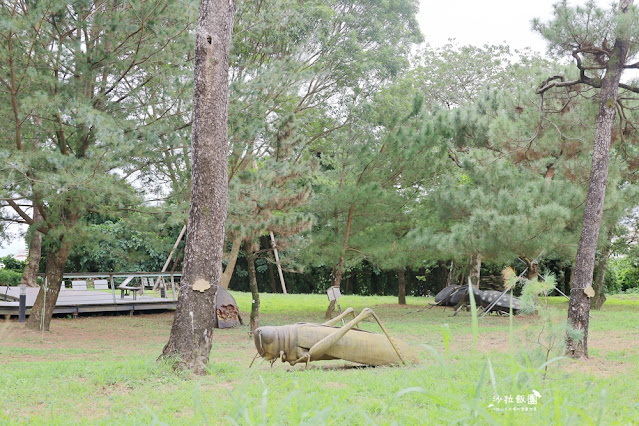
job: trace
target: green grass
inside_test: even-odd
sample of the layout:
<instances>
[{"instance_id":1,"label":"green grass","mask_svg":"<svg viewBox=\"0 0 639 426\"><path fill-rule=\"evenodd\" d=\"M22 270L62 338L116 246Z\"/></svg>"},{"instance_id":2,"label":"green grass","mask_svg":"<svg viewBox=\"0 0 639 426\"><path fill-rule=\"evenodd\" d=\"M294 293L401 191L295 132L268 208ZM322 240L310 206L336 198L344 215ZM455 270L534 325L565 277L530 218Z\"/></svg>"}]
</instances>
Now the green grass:
<instances>
[{"instance_id":1,"label":"green grass","mask_svg":"<svg viewBox=\"0 0 639 426\"><path fill-rule=\"evenodd\" d=\"M13 320L0 327L0 424L421 424L630 424L639 422L639 348L635 341L639 324L639 298L610 297L602 311L592 313L590 339L591 359L585 362L557 358L559 347L546 354L537 339L544 343L548 328L541 334L544 317L530 316L513 318L511 331L509 317L490 316L478 321L478 345L475 349L471 316L466 311L453 318L451 309L418 310L426 306L430 299L408 298L409 307L396 306L396 298L344 296L340 301L342 307L373 307L392 335L412 345L421 364L407 367L351 368L343 361L313 363L310 370L277 362L272 368L259 360L250 370L248 366L256 351L245 327L215 331L208 376L198 377L172 371L169 365L156 360L169 336L172 314L67 318L55 319L43 340L40 334L27 332ZM264 295L262 299L262 325L282 325L303 321L321 323L327 303L323 295ZM564 321L567 305L564 298L550 299L552 323ZM251 294L233 293L247 321ZM536 405L515 402L518 395L527 398L535 390L542 395ZM495 397L513 396L513 403L500 402ZM363 328L378 332L378 327L370 321ZM552 360L544 381L544 362Z\"/></svg>"}]
</instances>

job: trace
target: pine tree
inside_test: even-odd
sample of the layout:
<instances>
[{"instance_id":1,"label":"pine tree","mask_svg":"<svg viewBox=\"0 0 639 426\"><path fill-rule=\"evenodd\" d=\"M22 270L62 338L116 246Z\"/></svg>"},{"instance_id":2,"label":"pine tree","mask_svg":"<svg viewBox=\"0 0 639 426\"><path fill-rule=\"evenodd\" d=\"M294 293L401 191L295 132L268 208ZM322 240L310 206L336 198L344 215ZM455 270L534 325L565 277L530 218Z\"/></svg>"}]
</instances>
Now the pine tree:
<instances>
[{"instance_id":1,"label":"pine tree","mask_svg":"<svg viewBox=\"0 0 639 426\"><path fill-rule=\"evenodd\" d=\"M135 178L135 170L129 160L153 149L153 141L171 128L162 121L169 111L150 118L148 111L157 107L153 96L165 84L164 75L182 75L180 63L186 59L184 42L188 40L192 9L189 3L139 1L125 4L117 2L88 2L72 3L56 0L49 2L5 2L0 5L0 31L3 41L0 51L0 79L3 89L0 93L1 147L3 200L28 225L36 223L22 208L21 204L33 205L42 217L37 229L44 234L43 246L47 253L45 286L41 286L26 327L48 330L66 262L72 247L83 234L83 217L89 212L112 212L138 206L141 198L131 183Z\"/></svg>"},{"instance_id":2,"label":"pine tree","mask_svg":"<svg viewBox=\"0 0 639 426\"><path fill-rule=\"evenodd\" d=\"M636 53L636 44L639 33L639 16L632 0L621 0L616 11L606 13L590 2L584 7L569 8L566 1L555 4L554 19L547 23L535 22L535 28L549 41L549 49L558 54L570 54L575 61L579 74L576 79L567 80L562 76L553 76L544 81L538 90L541 96L553 89L587 86L598 89L599 107L596 118L591 172L583 219L583 225L575 262L568 316L569 323L572 329L566 334L567 352L573 358L588 358L588 337L590 302L595 256L602 217L608 176L611 141L617 108L624 109L624 103L618 95L621 88L623 97L627 93L639 93L639 88L621 82L621 77L625 69L638 66L629 62Z\"/></svg>"}]
</instances>

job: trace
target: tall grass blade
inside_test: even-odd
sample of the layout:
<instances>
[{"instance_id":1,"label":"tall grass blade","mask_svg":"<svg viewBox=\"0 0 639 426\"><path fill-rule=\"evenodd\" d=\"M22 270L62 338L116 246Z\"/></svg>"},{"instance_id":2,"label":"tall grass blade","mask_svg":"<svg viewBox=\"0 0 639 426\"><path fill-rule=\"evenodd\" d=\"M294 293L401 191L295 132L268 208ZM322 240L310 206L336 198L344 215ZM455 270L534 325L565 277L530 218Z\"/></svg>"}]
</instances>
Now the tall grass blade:
<instances>
[{"instance_id":1,"label":"tall grass blade","mask_svg":"<svg viewBox=\"0 0 639 426\"><path fill-rule=\"evenodd\" d=\"M477 349L478 341L478 319L476 303L475 301L473 287L470 277L468 280L469 292L469 296L471 308L472 324L472 329L474 344L475 349Z\"/></svg>"},{"instance_id":2,"label":"tall grass blade","mask_svg":"<svg viewBox=\"0 0 639 426\"><path fill-rule=\"evenodd\" d=\"M445 356L448 357L449 353L449 349L451 337L451 333L449 325L446 323L441 325L442 336L445 349Z\"/></svg>"},{"instance_id":3,"label":"tall grass blade","mask_svg":"<svg viewBox=\"0 0 639 426\"><path fill-rule=\"evenodd\" d=\"M493 368L490 359L487 359L488 370L490 379L494 394L497 394L497 387L496 380Z\"/></svg>"}]
</instances>

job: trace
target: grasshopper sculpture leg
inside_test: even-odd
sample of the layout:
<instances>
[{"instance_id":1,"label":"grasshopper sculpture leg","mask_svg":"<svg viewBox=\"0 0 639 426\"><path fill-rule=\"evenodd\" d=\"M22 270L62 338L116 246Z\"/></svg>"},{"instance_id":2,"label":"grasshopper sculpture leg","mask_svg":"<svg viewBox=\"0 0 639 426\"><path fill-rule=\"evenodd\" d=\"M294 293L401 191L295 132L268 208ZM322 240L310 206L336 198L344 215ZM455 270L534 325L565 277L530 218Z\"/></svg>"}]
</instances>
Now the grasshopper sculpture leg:
<instances>
[{"instance_id":1,"label":"grasshopper sculpture leg","mask_svg":"<svg viewBox=\"0 0 639 426\"><path fill-rule=\"evenodd\" d=\"M348 308L342 314L331 320L321 324L303 323L274 327L265 326L255 330L253 336L258 355L269 361L273 364L277 359L294 365L301 362L305 362L307 369L310 361L341 359L367 365L382 365L418 363L417 358L406 343L392 338L375 313L367 307L356 317L353 308ZM355 328L361 321L370 317L374 318L382 329L383 334L372 333ZM355 317L341 328L333 326L349 315Z\"/></svg>"}]
</instances>

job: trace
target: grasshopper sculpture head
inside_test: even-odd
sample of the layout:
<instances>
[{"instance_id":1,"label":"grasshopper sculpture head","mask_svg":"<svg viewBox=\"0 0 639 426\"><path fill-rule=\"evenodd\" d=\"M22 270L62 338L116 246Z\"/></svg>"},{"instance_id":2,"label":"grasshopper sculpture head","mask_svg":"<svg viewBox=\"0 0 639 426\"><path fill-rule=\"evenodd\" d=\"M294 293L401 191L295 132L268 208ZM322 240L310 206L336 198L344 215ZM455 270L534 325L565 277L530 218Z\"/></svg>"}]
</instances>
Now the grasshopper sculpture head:
<instances>
[{"instance_id":1,"label":"grasshopper sculpture head","mask_svg":"<svg viewBox=\"0 0 639 426\"><path fill-rule=\"evenodd\" d=\"M264 326L256 329L253 334L255 346L260 356L266 360L273 361L280 358L283 362L289 359L296 359L297 352L294 340L295 340L294 326Z\"/></svg>"}]
</instances>

